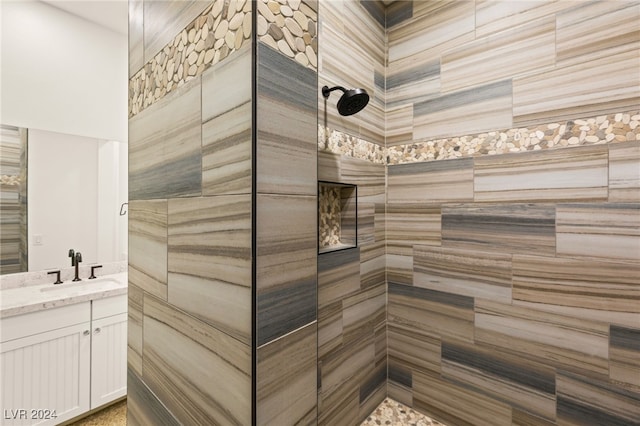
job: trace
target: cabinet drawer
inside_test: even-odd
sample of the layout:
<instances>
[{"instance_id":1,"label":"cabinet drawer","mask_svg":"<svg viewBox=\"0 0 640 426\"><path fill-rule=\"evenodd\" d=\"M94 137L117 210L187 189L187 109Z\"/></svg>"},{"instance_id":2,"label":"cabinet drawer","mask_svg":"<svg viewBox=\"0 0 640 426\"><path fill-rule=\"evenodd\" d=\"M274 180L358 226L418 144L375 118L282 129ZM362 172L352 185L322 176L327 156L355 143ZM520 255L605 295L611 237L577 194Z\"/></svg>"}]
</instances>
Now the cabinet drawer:
<instances>
[{"instance_id":1,"label":"cabinet drawer","mask_svg":"<svg viewBox=\"0 0 640 426\"><path fill-rule=\"evenodd\" d=\"M47 309L40 311L0 319L1 341L4 342L73 325L90 321L91 317L91 306L90 302L83 302L57 308Z\"/></svg>"},{"instance_id":2,"label":"cabinet drawer","mask_svg":"<svg viewBox=\"0 0 640 426\"><path fill-rule=\"evenodd\" d=\"M126 294L121 295L99 299L92 300L92 319L102 318L127 312L128 299Z\"/></svg>"}]
</instances>

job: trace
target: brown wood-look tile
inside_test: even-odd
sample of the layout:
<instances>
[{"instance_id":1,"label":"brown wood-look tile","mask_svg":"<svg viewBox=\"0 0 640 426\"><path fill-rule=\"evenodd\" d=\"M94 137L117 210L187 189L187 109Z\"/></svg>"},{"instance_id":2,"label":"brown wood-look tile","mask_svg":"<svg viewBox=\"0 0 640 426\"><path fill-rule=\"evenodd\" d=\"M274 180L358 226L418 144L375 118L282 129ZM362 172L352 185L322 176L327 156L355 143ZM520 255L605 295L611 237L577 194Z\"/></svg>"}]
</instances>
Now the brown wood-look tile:
<instances>
[{"instance_id":1,"label":"brown wood-look tile","mask_svg":"<svg viewBox=\"0 0 640 426\"><path fill-rule=\"evenodd\" d=\"M503 253L526 253L555 254L555 206L550 204L461 204L459 205L445 205L442 209L442 246L448 248L470 249Z\"/></svg>"},{"instance_id":2,"label":"brown wood-look tile","mask_svg":"<svg viewBox=\"0 0 640 426\"><path fill-rule=\"evenodd\" d=\"M336 350L343 344L343 316L342 301L340 300L318 309L318 355L319 359L323 359L329 353Z\"/></svg>"},{"instance_id":3,"label":"brown wood-look tile","mask_svg":"<svg viewBox=\"0 0 640 426\"><path fill-rule=\"evenodd\" d=\"M634 142L609 144L609 202L621 202L640 203L640 141Z\"/></svg>"},{"instance_id":4,"label":"brown wood-look tile","mask_svg":"<svg viewBox=\"0 0 640 426\"><path fill-rule=\"evenodd\" d=\"M319 311L325 307L343 299L349 295L354 293L360 290L360 252L358 248L350 249L326 253L318 256L318 307Z\"/></svg>"},{"instance_id":5,"label":"brown wood-look tile","mask_svg":"<svg viewBox=\"0 0 640 426\"><path fill-rule=\"evenodd\" d=\"M395 323L390 321L388 325L388 331L389 381L404 386L410 390L412 387L412 372L416 371L425 373L429 372L435 375L440 375L441 369L441 343L440 338L400 323Z\"/></svg>"},{"instance_id":6,"label":"brown wood-look tile","mask_svg":"<svg viewBox=\"0 0 640 426\"><path fill-rule=\"evenodd\" d=\"M607 57L622 51L633 51L637 52L640 48L640 9L635 1L620 1L614 2L605 1L601 2L580 2L556 15L557 25L556 37L557 67L575 63L584 63L599 58Z\"/></svg>"},{"instance_id":7,"label":"brown wood-look tile","mask_svg":"<svg viewBox=\"0 0 640 426\"><path fill-rule=\"evenodd\" d=\"M475 325L474 342L486 346L491 346L498 350L512 353L560 369L582 372L601 377L608 376L608 323L591 320L524 307L498 303L484 299L475 299Z\"/></svg>"},{"instance_id":8,"label":"brown wood-look tile","mask_svg":"<svg viewBox=\"0 0 640 426\"><path fill-rule=\"evenodd\" d=\"M558 255L577 256L588 256L620 261L638 262L640 258L640 204L599 203L601 204L562 204L557 206L557 251Z\"/></svg>"},{"instance_id":9,"label":"brown wood-look tile","mask_svg":"<svg viewBox=\"0 0 640 426\"><path fill-rule=\"evenodd\" d=\"M310 416L315 417L317 406L317 323L313 323L258 348L257 353L257 386L257 424L280 426L297 424Z\"/></svg>"},{"instance_id":10,"label":"brown wood-look tile","mask_svg":"<svg viewBox=\"0 0 640 426\"><path fill-rule=\"evenodd\" d=\"M358 218L357 225L357 242L359 246L370 244L375 242L375 204L371 203L357 203L357 214Z\"/></svg>"},{"instance_id":11,"label":"brown wood-look tile","mask_svg":"<svg viewBox=\"0 0 640 426\"><path fill-rule=\"evenodd\" d=\"M317 92L317 74L260 42L258 46L257 117L257 193L312 195L317 194L317 108L315 100Z\"/></svg>"},{"instance_id":12,"label":"brown wood-look tile","mask_svg":"<svg viewBox=\"0 0 640 426\"><path fill-rule=\"evenodd\" d=\"M511 426L511 410L510 406L466 387L449 382L436 375L427 374L420 372L415 372L413 376L413 394L414 408L446 424L457 425L474 425Z\"/></svg>"},{"instance_id":13,"label":"brown wood-look tile","mask_svg":"<svg viewBox=\"0 0 640 426\"><path fill-rule=\"evenodd\" d=\"M413 17L392 28L388 32L388 61L392 62L415 55L421 52L427 53L433 58L438 57L443 51L473 39L475 22L475 9L473 1L452 1L432 2L414 1Z\"/></svg>"},{"instance_id":14,"label":"brown wood-look tile","mask_svg":"<svg viewBox=\"0 0 640 426\"><path fill-rule=\"evenodd\" d=\"M168 409L159 401L157 397L147 386L140 376L130 369L128 369L127 376L127 415L126 424L132 426L162 425L171 426L177 426L181 424Z\"/></svg>"},{"instance_id":15,"label":"brown wood-look tile","mask_svg":"<svg viewBox=\"0 0 640 426\"><path fill-rule=\"evenodd\" d=\"M318 180L323 181L339 183L340 181L340 172L341 156L337 154L326 151L318 150Z\"/></svg>"},{"instance_id":16,"label":"brown wood-look tile","mask_svg":"<svg viewBox=\"0 0 640 426\"><path fill-rule=\"evenodd\" d=\"M551 257L520 255L513 255L513 296L515 300L601 310L640 313L640 264L597 260L593 259L575 259L563 257Z\"/></svg>"},{"instance_id":17,"label":"brown wood-look tile","mask_svg":"<svg viewBox=\"0 0 640 426\"><path fill-rule=\"evenodd\" d=\"M393 203L387 205L386 219L386 241L388 246L394 246L394 253L400 253L408 255L412 254L413 246L417 244L439 246L441 243L441 209L439 206L416 204Z\"/></svg>"},{"instance_id":18,"label":"brown wood-look tile","mask_svg":"<svg viewBox=\"0 0 640 426\"><path fill-rule=\"evenodd\" d=\"M387 126L386 133L386 144L390 146L409 142L413 140L413 121L414 117L413 104L434 98L440 95L441 84L440 80L441 72L439 56L436 60L426 51L398 60L389 63L386 69L386 85L385 98L387 110L386 115Z\"/></svg>"},{"instance_id":19,"label":"brown wood-look tile","mask_svg":"<svg viewBox=\"0 0 640 426\"><path fill-rule=\"evenodd\" d=\"M316 320L317 292L317 196L277 195L257 194L257 257L256 261L257 277L257 340L260 345L286 334Z\"/></svg>"},{"instance_id":20,"label":"brown wood-look tile","mask_svg":"<svg viewBox=\"0 0 640 426\"><path fill-rule=\"evenodd\" d=\"M203 195L211 195L251 193L252 187L252 138L251 134L252 120L251 91L251 49L247 46L228 59L216 65L202 74L202 187Z\"/></svg>"},{"instance_id":21,"label":"brown wood-look tile","mask_svg":"<svg viewBox=\"0 0 640 426\"><path fill-rule=\"evenodd\" d=\"M127 362L128 368L138 375L142 376L143 332L142 334L143 318L143 292L140 288L129 282L128 289L128 302L127 341Z\"/></svg>"},{"instance_id":22,"label":"brown wood-look tile","mask_svg":"<svg viewBox=\"0 0 640 426\"><path fill-rule=\"evenodd\" d=\"M144 322L143 375L144 381L163 404L174 414L181 424L249 424L251 420L251 350L249 345L244 344L213 327L168 305L150 296L144 296ZM224 386L212 386L211 383L224 383Z\"/></svg>"},{"instance_id":23,"label":"brown wood-look tile","mask_svg":"<svg viewBox=\"0 0 640 426\"><path fill-rule=\"evenodd\" d=\"M475 16L476 20L475 30L475 34L477 38L522 25L547 16L552 16L557 13L571 7L578 5L580 1L563 0L541 1L507 1L477 0L475 6Z\"/></svg>"},{"instance_id":24,"label":"brown wood-look tile","mask_svg":"<svg viewBox=\"0 0 640 426\"><path fill-rule=\"evenodd\" d=\"M512 426L553 426L556 424L555 421L549 421L530 413L516 408L512 408Z\"/></svg>"},{"instance_id":25,"label":"brown wood-look tile","mask_svg":"<svg viewBox=\"0 0 640 426\"><path fill-rule=\"evenodd\" d=\"M555 122L565 120L572 120L578 117L587 117L637 109L640 99L640 85L638 85L637 49L613 54L589 61L588 66L582 63L560 67L533 75L513 79L513 126L526 126L546 122Z\"/></svg>"},{"instance_id":26,"label":"brown wood-look tile","mask_svg":"<svg viewBox=\"0 0 640 426\"><path fill-rule=\"evenodd\" d=\"M622 326L635 327L640 323L640 314L634 313L615 311L606 311L595 309L573 307L571 306L561 306L552 304L527 302L514 299L512 305L520 307L533 309L553 314L556 314L585 319L591 321L595 321L603 323L609 323Z\"/></svg>"},{"instance_id":27,"label":"brown wood-look tile","mask_svg":"<svg viewBox=\"0 0 640 426\"><path fill-rule=\"evenodd\" d=\"M433 335L444 335L465 341L473 341L474 311L474 299L470 297L390 282L388 288L388 320L390 325L402 325L413 328L417 332Z\"/></svg>"},{"instance_id":28,"label":"brown wood-look tile","mask_svg":"<svg viewBox=\"0 0 640 426\"><path fill-rule=\"evenodd\" d=\"M187 196L197 196L201 194L202 169L201 138L201 88L200 79L196 78L180 87L129 120L129 198L133 200L138 199L157 199Z\"/></svg>"},{"instance_id":29,"label":"brown wood-look tile","mask_svg":"<svg viewBox=\"0 0 640 426\"><path fill-rule=\"evenodd\" d=\"M479 157L475 159L474 179L475 189L475 201L488 202L502 202L509 201L520 202L535 201L539 202L555 200L561 201L580 200L606 200L608 195L608 151L605 145L596 145L563 149Z\"/></svg>"},{"instance_id":30,"label":"brown wood-look tile","mask_svg":"<svg viewBox=\"0 0 640 426\"><path fill-rule=\"evenodd\" d=\"M483 85L444 93L439 96L415 103L414 110L413 135L414 139L430 139L456 136L462 134L471 134L513 127L512 97L512 79L506 79L501 81L493 82ZM463 121L458 120L460 116L465 117Z\"/></svg>"},{"instance_id":31,"label":"brown wood-look tile","mask_svg":"<svg viewBox=\"0 0 640 426\"><path fill-rule=\"evenodd\" d=\"M547 69L553 69L555 62L555 16L551 15L485 37L481 37L445 52L442 57L441 80L441 91L446 92L471 87L490 82L497 81Z\"/></svg>"},{"instance_id":32,"label":"brown wood-look tile","mask_svg":"<svg viewBox=\"0 0 640 426\"><path fill-rule=\"evenodd\" d=\"M445 202L456 202L473 201L473 158L396 165L388 167L388 203L424 204L435 204Z\"/></svg>"},{"instance_id":33,"label":"brown wood-look tile","mask_svg":"<svg viewBox=\"0 0 640 426\"><path fill-rule=\"evenodd\" d=\"M360 390L366 379L375 369L375 340L372 332L347 345L343 345L325 356L319 360L319 372L320 388L319 399L320 403L319 410L319 424L334 424L341 423L347 419L353 419L346 424L356 424L358 415L360 402ZM344 412L345 403L351 408L356 408L348 414ZM341 411L349 417L343 420L339 416Z\"/></svg>"},{"instance_id":34,"label":"brown wood-look tile","mask_svg":"<svg viewBox=\"0 0 640 426\"><path fill-rule=\"evenodd\" d=\"M452 249L415 245L413 253L413 271L414 275L413 282L414 286L472 297L478 297L511 304L511 272L512 264L510 255L481 251L457 249Z\"/></svg>"},{"instance_id":35,"label":"brown wood-look tile","mask_svg":"<svg viewBox=\"0 0 640 426\"><path fill-rule=\"evenodd\" d=\"M345 425L357 424L357 419L359 408L359 388L352 386L348 388L344 387L338 392L323 396L321 393L318 398L318 408L319 415L317 421L318 426L324 426Z\"/></svg>"},{"instance_id":36,"label":"brown wood-look tile","mask_svg":"<svg viewBox=\"0 0 640 426\"><path fill-rule=\"evenodd\" d=\"M160 298L166 300L167 296L167 239L168 231L167 200L152 200L144 201L130 200L129 205L128 240L129 248L128 263L129 261L128 276L129 282L143 290Z\"/></svg>"},{"instance_id":37,"label":"brown wood-look tile","mask_svg":"<svg viewBox=\"0 0 640 426\"><path fill-rule=\"evenodd\" d=\"M251 195L226 195L222 196L169 200L168 269L169 273L168 300L171 304L191 314L247 344L251 342L251 208Z\"/></svg>"},{"instance_id":38,"label":"brown wood-look tile","mask_svg":"<svg viewBox=\"0 0 640 426\"><path fill-rule=\"evenodd\" d=\"M625 389L605 381L566 372L559 372L556 379L557 385L557 424L564 426L574 426L590 424L596 420L597 424L608 425L618 425L622 426L638 424L640 417L640 393Z\"/></svg>"},{"instance_id":39,"label":"brown wood-look tile","mask_svg":"<svg viewBox=\"0 0 640 426\"><path fill-rule=\"evenodd\" d=\"M341 156L340 174L341 182L358 185L358 197L362 202L373 203L377 203L384 202L385 190L385 166L382 164L375 164L369 161L345 156Z\"/></svg>"},{"instance_id":40,"label":"brown wood-look tile","mask_svg":"<svg viewBox=\"0 0 640 426\"><path fill-rule=\"evenodd\" d=\"M402 284L409 285L413 285L413 255L394 254L391 246L385 256L386 274L388 283Z\"/></svg>"},{"instance_id":41,"label":"brown wood-look tile","mask_svg":"<svg viewBox=\"0 0 640 426\"><path fill-rule=\"evenodd\" d=\"M374 334L376 328L385 322L386 318L386 287L383 285L378 285L348 296L343 299L343 341L345 345L350 345L353 341L358 341L364 336L369 336Z\"/></svg>"},{"instance_id":42,"label":"brown wood-look tile","mask_svg":"<svg viewBox=\"0 0 640 426\"><path fill-rule=\"evenodd\" d=\"M631 328L612 325L610 328L609 349L610 373L610 379L618 382L622 382L634 386L636 391L640 392L640 320L638 323L639 328Z\"/></svg>"},{"instance_id":43,"label":"brown wood-look tile","mask_svg":"<svg viewBox=\"0 0 640 426\"><path fill-rule=\"evenodd\" d=\"M555 396L555 369L540 363L532 362L520 356L496 351L491 348L449 340L442 340L442 378L457 383L469 389L503 402L511 406L531 412L548 420L555 420L556 405Z\"/></svg>"}]
</instances>

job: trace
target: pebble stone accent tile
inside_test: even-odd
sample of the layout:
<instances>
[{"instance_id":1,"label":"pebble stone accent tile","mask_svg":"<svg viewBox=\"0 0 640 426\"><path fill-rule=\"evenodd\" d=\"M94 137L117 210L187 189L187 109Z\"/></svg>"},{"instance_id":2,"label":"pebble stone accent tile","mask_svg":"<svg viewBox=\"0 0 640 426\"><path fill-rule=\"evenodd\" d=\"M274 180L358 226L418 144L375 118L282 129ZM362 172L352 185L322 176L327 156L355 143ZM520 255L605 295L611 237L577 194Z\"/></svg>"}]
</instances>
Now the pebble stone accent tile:
<instances>
[{"instance_id":1,"label":"pebble stone accent tile","mask_svg":"<svg viewBox=\"0 0 640 426\"><path fill-rule=\"evenodd\" d=\"M323 126L318 126L318 144L319 150L324 151L369 161L376 164L386 164L386 149L381 146L365 140L347 134L334 129L326 128Z\"/></svg>"},{"instance_id":2,"label":"pebble stone accent tile","mask_svg":"<svg viewBox=\"0 0 640 426\"><path fill-rule=\"evenodd\" d=\"M4 186L18 186L20 185L22 181L22 177L21 176L13 175L1 175L0 178L0 183Z\"/></svg>"},{"instance_id":3,"label":"pebble stone accent tile","mask_svg":"<svg viewBox=\"0 0 640 426\"><path fill-rule=\"evenodd\" d=\"M129 118L161 99L168 93L199 75L209 67L221 61L250 41L252 27L251 16L252 0L215 0L202 14L193 21L152 59L129 80Z\"/></svg>"},{"instance_id":4,"label":"pebble stone accent tile","mask_svg":"<svg viewBox=\"0 0 640 426\"><path fill-rule=\"evenodd\" d=\"M341 132L319 126L318 132L319 150L352 157L380 164L394 165L398 164L490 155L589 145L614 143L640 140L640 111L631 111L555 123L543 124L533 127L514 128L500 131L495 131L457 137L415 142L386 148Z\"/></svg>"},{"instance_id":5,"label":"pebble stone accent tile","mask_svg":"<svg viewBox=\"0 0 640 426\"><path fill-rule=\"evenodd\" d=\"M333 246L340 244L341 236L341 211L340 188L320 185L318 197L320 226L319 227L319 247L322 248Z\"/></svg>"},{"instance_id":6,"label":"pebble stone accent tile","mask_svg":"<svg viewBox=\"0 0 640 426\"><path fill-rule=\"evenodd\" d=\"M361 423L361 426L377 426L381 425L398 426L445 426L444 424L436 421L418 412L403 404L389 398L386 398L375 410L374 412L369 415L365 421Z\"/></svg>"},{"instance_id":7,"label":"pebble stone accent tile","mask_svg":"<svg viewBox=\"0 0 640 426\"><path fill-rule=\"evenodd\" d=\"M261 41L303 65L317 71L317 54L318 50L317 29L317 11L301 0L259 0L257 4L259 13L257 19L257 35Z\"/></svg>"}]
</instances>

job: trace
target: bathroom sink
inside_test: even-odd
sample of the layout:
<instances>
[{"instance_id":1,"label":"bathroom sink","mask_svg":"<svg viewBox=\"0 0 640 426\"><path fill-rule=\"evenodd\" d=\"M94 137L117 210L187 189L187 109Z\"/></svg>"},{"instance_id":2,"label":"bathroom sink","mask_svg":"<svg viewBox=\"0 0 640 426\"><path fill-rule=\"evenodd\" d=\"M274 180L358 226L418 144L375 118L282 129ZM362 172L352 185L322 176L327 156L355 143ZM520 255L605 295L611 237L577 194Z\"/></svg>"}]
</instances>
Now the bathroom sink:
<instances>
[{"instance_id":1,"label":"bathroom sink","mask_svg":"<svg viewBox=\"0 0 640 426\"><path fill-rule=\"evenodd\" d=\"M40 290L42 292L46 292L59 290L66 289L76 289L103 286L111 287L111 286L119 284L117 280L109 278L100 278L93 280L84 280L77 282L66 282L68 283L53 285L55 284L43 286Z\"/></svg>"}]
</instances>

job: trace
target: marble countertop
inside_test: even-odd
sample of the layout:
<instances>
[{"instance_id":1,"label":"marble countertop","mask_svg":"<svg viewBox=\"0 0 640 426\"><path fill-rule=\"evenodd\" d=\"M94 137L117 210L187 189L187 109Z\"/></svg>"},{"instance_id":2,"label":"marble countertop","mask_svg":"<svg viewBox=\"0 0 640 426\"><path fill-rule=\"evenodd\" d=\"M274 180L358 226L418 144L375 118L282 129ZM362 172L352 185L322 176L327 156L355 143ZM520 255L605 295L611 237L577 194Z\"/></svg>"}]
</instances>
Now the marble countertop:
<instances>
[{"instance_id":1,"label":"marble countertop","mask_svg":"<svg viewBox=\"0 0 640 426\"><path fill-rule=\"evenodd\" d=\"M105 275L93 280L86 279L79 282L67 282L57 285L51 284L35 285L10 289L0 290L0 318L3 318L88 301L127 293L127 287L128 281L127 272Z\"/></svg>"}]
</instances>

